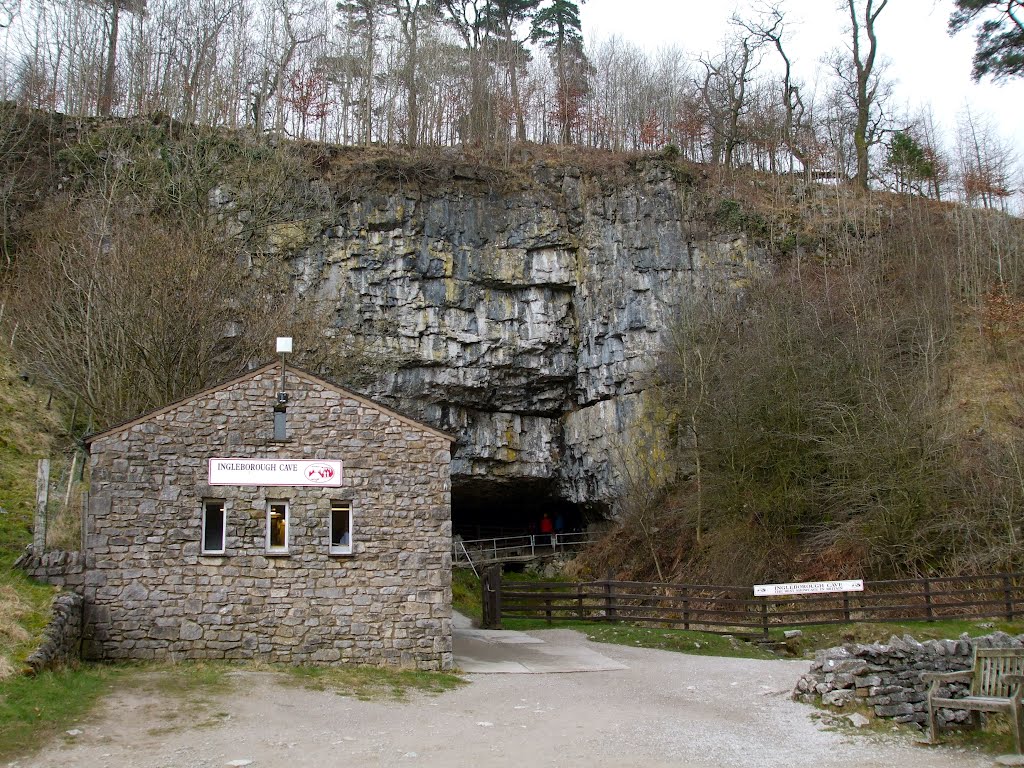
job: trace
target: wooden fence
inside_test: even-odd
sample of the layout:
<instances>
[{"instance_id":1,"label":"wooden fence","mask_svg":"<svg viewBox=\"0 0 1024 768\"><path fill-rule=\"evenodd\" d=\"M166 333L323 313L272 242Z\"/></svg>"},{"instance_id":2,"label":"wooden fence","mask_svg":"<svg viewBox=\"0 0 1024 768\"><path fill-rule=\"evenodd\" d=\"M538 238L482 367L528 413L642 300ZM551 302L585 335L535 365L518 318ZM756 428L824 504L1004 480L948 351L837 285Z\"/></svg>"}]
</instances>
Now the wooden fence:
<instances>
[{"instance_id":1,"label":"wooden fence","mask_svg":"<svg viewBox=\"0 0 1024 768\"><path fill-rule=\"evenodd\" d=\"M949 618L1000 618L1011 620L1024 615L1024 573L865 582L863 592L765 597L754 597L752 587L656 583L607 580L584 582L538 582L502 580L499 569L490 568L483 579L484 626L498 627L503 618L543 619L551 623L562 621L625 621L741 635L768 634L770 628L861 622L933 621Z\"/></svg>"}]
</instances>

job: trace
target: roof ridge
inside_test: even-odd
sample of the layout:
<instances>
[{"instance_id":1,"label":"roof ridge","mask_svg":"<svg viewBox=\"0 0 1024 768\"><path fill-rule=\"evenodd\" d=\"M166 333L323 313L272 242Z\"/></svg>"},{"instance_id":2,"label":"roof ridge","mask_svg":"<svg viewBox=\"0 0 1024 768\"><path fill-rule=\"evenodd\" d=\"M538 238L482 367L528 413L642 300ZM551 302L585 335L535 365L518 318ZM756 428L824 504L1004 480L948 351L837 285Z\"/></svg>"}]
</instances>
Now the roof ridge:
<instances>
[{"instance_id":1,"label":"roof ridge","mask_svg":"<svg viewBox=\"0 0 1024 768\"><path fill-rule=\"evenodd\" d=\"M101 431L84 436L81 442L87 446L93 442L115 432L128 429L172 410L190 401L256 377L280 365L280 361L273 361L245 373L206 387L172 402L110 426ZM426 424L411 416L366 396L355 392L327 378L295 365L286 365L286 370L319 385L328 387L342 395L361 402L385 413L411 426L425 430L451 442L457 442L456 436Z\"/></svg>"}]
</instances>

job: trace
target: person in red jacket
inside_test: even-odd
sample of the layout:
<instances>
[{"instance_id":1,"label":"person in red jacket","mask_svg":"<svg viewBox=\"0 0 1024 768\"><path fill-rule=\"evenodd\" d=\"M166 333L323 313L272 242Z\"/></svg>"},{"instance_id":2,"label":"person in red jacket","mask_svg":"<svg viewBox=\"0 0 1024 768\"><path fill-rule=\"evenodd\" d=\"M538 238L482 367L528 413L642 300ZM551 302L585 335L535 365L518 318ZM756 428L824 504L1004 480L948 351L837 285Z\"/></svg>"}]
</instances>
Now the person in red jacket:
<instances>
[{"instance_id":1,"label":"person in red jacket","mask_svg":"<svg viewBox=\"0 0 1024 768\"><path fill-rule=\"evenodd\" d=\"M543 544L553 544L552 535L554 528L553 522L549 515L545 512L540 520L539 529L541 535L539 539L538 543Z\"/></svg>"}]
</instances>

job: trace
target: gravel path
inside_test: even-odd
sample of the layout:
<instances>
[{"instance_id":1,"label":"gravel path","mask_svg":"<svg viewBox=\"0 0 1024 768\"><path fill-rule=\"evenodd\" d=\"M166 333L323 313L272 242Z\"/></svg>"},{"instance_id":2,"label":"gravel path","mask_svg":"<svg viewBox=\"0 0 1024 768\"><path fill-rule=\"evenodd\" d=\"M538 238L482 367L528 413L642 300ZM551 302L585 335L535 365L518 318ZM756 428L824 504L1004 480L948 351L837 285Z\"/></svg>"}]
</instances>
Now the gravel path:
<instances>
[{"instance_id":1,"label":"gravel path","mask_svg":"<svg viewBox=\"0 0 1024 768\"><path fill-rule=\"evenodd\" d=\"M921 747L905 734L884 735L826 730L815 721L813 708L790 701L790 689L809 663L696 657L660 651L590 643L570 629L535 633L553 645L583 643L628 666L626 670L568 674L470 675L471 685L434 697L418 695L406 703L364 702L342 696L281 685L274 673L236 672L234 691L200 708L179 699L162 700L155 694L118 692L110 697L95 720L78 726L83 733L52 744L39 754L16 763L21 768L213 768L251 761L252 768L296 768L344 765L375 766L618 766L685 766L689 768L973 768L995 764L991 757L947 747Z\"/></svg>"}]
</instances>

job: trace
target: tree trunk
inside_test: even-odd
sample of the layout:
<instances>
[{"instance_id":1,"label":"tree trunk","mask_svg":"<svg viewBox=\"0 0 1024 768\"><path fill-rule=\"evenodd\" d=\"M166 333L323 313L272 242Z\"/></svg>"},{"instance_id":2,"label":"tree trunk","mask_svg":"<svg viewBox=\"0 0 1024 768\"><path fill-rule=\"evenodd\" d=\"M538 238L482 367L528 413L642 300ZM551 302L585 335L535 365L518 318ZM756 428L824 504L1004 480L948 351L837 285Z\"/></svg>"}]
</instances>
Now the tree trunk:
<instances>
[{"instance_id":1,"label":"tree trunk","mask_svg":"<svg viewBox=\"0 0 1024 768\"><path fill-rule=\"evenodd\" d=\"M518 62L512 60L510 68L510 88L516 120L516 138L518 142L525 142L526 138L526 133L525 118L519 86L518 75Z\"/></svg>"},{"instance_id":2,"label":"tree trunk","mask_svg":"<svg viewBox=\"0 0 1024 768\"><path fill-rule=\"evenodd\" d=\"M559 110L561 122L560 135L560 140L562 144L567 146L572 144L572 139L568 116L569 110L569 97L565 66L563 45L560 39L556 52L559 85Z\"/></svg>"},{"instance_id":3,"label":"tree trunk","mask_svg":"<svg viewBox=\"0 0 1024 768\"><path fill-rule=\"evenodd\" d=\"M103 87L99 102L98 111L101 116L109 116L111 112L114 98L114 83L116 71L116 57L119 27L119 20L121 9L121 0L113 0L111 7L111 17L106 66Z\"/></svg>"},{"instance_id":4,"label":"tree trunk","mask_svg":"<svg viewBox=\"0 0 1024 768\"><path fill-rule=\"evenodd\" d=\"M857 166L856 177L856 184L860 189L867 191L869 187L869 149L867 133L870 114L870 106L867 95L867 73L858 65L858 81L857 85L858 91L857 117L854 136Z\"/></svg>"}]
</instances>

